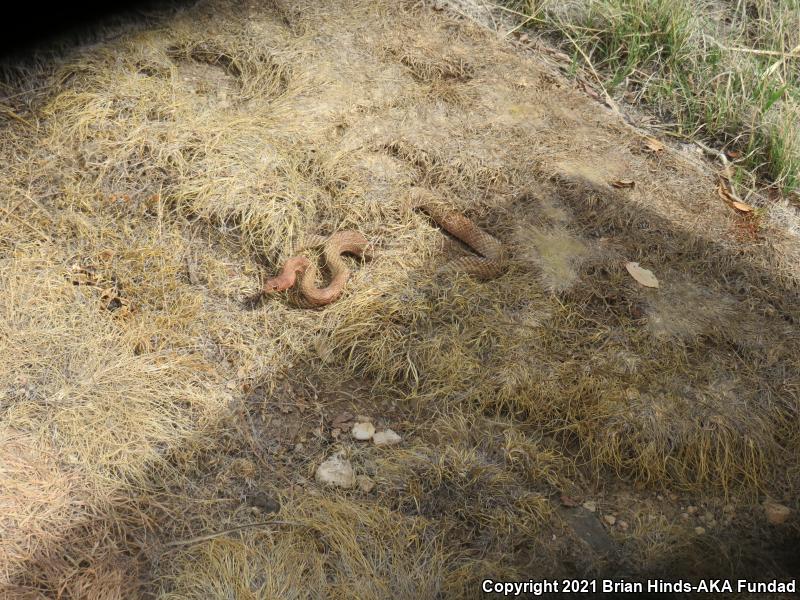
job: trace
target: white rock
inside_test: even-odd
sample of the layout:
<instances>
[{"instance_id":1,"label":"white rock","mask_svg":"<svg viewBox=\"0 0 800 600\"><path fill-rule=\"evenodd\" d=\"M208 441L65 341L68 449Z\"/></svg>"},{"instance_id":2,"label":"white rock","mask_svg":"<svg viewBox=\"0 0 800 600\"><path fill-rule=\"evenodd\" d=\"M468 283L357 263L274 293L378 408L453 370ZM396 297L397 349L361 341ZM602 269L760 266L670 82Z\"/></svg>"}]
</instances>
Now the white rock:
<instances>
[{"instance_id":1,"label":"white rock","mask_svg":"<svg viewBox=\"0 0 800 600\"><path fill-rule=\"evenodd\" d=\"M375 433L375 428L373 424L369 422L359 422L353 425L351 432L352 437L357 440L364 441L371 439Z\"/></svg>"},{"instance_id":2,"label":"white rock","mask_svg":"<svg viewBox=\"0 0 800 600\"><path fill-rule=\"evenodd\" d=\"M359 489L363 492L368 494L372 492L376 485L375 481L368 477L362 475L357 478L358 482Z\"/></svg>"},{"instance_id":3,"label":"white rock","mask_svg":"<svg viewBox=\"0 0 800 600\"><path fill-rule=\"evenodd\" d=\"M593 501L585 501L582 506L587 510L591 512L596 512L597 508L596 503Z\"/></svg>"},{"instance_id":4,"label":"white rock","mask_svg":"<svg viewBox=\"0 0 800 600\"><path fill-rule=\"evenodd\" d=\"M401 436L389 428L385 430L377 433L373 437L373 441L376 446L384 446L399 444L402 440Z\"/></svg>"},{"instance_id":5,"label":"white rock","mask_svg":"<svg viewBox=\"0 0 800 600\"><path fill-rule=\"evenodd\" d=\"M355 486L356 480L352 465L349 461L339 454L335 454L320 464L316 471L315 477L318 482L323 484L347 488Z\"/></svg>"}]
</instances>

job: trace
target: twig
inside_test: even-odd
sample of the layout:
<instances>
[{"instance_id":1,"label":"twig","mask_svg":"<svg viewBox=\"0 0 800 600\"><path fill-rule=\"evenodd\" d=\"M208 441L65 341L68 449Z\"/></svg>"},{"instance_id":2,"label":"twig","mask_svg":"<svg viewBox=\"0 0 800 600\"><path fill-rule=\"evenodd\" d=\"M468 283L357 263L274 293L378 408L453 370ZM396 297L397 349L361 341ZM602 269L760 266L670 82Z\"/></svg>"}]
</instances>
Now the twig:
<instances>
[{"instance_id":1,"label":"twig","mask_svg":"<svg viewBox=\"0 0 800 600\"><path fill-rule=\"evenodd\" d=\"M31 122L17 114L11 108L4 106L0 105L0 113L16 120L34 129L34 126Z\"/></svg>"},{"instance_id":2,"label":"twig","mask_svg":"<svg viewBox=\"0 0 800 600\"><path fill-rule=\"evenodd\" d=\"M47 241L52 241L48 235L25 220L21 218L14 214L4 207L0 206L0 210L6 213L8 216L31 229L35 233L39 235L43 239Z\"/></svg>"},{"instance_id":3,"label":"twig","mask_svg":"<svg viewBox=\"0 0 800 600\"><path fill-rule=\"evenodd\" d=\"M242 525L224 530L214 533L166 543L165 545L169 547L174 547L188 545L221 537L233 532L249 528L271 525L302 525L301 523L290 521L282 521L272 520Z\"/></svg>"},{"instance_id":4,"label":"twig","mask_svg":"<svg viewBox=\"0 0 800 600\"><path fill-rule=\"evenodd\" d=\"M565 29L561 30L581 55L587 64L604 95L606 104L617 113L620 113L619 108L608 93L590 59L579 45Z\"/></svg>"},{"instance_id":5,"label":"twig","mask_svg":"<svg viewBox=\"0 0 800 600\"><path fill-rule=\"evenodd\" d=\"M694 142L700 149L709 154L715 157L722 162L723 166L727 169L730 162L724 152L714 149L706 145L702 142L698 140L694 140Z\"/></svg>"},{"instance_id":6,"label":"twig","mask_svg":"<svg viewBox=\"0 0 800 600\"><path fill-rule=\"evenodd\" d=\"M776 51L742 47L733 47L724 45L714 40L717 45L724 50L767 56L774 56L781 57L781 60L777 63L781 63L788 59L800 59L800 45L788 52Z\"/></svg>"},{"instance_id":7,"label":"twig","mask_svg":"<svg viewBox=\"0 0 800 600\"><path fill-rule=\"evenodd\" d=\"M789 58L800 58L800 44L797 46L787 54L783 54L781 58L765 70L764 74L765 78L771 75Z\"/></svg>"}]
</instances>

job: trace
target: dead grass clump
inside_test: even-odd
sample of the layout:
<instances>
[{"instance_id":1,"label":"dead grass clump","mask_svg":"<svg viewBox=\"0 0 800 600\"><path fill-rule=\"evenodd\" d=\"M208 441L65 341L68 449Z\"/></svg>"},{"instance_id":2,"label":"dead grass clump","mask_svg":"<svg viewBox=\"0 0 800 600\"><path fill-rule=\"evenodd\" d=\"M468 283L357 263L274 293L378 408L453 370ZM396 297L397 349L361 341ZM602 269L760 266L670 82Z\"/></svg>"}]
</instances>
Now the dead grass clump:
<instances>
[{"instance_id":1,"label":"dead grass clump","mask_svg":"<svg viewBox=\"0 0 800 600\"><path fill-rule=\"evenodd\" d=\"M5 427L0 437L0 507L3 517L0 523L0 564L3 570L0 576L0 596L19 598L42 598L41 590L57 590L64 598L119 599L127 596L138 588L138 567L121 548L108 518L120 498L108 497L112 490L105 488L101 498L85 489L83 478L71 468L61 466L59 456L50 448L28 436Z\"/></svg>"},{"instance_id":2,"label":"dead grass clump","mask_svg":"<svg viewBox=\"0 0 800 600\"><path fill-rule=\"evenodd\" d=\"M752 489L758 489L762 482L774 479L767 467L776 463L781 451L781 444L775 439L776 421L773 408L761 404L767 398L743 397L742 386L730 381L710 381L692 388L674 389L665 381L660 387L653 382L641 391L633 387L622 397L609 396L601 398L591 409L597 425L580 427L582 436L586 436L582 444L596 464L613 466L619 473L634 472L637 479L653 483L665 481L688 490L709 486L720 487L726 492L736 484L743 484Z\"/></svg>"},{"instance_id":3,"label":"dead grass clump","mask_svg":"<svg viewBox=\"0 0 800 600\"><path fill-rule=\"evenodd\" d=\"M98 304L86 301L81 289L72 285L63 272L34 263L2 267L4 315L0 353L3 357L5 386L11 385L15 378L25 378L30 391L4 407L4 418L9 425L37 438L50 437L54 451L101 489L109 482L141 482L147 468L161 461L164 447L176 443L194 429L197 419L213 402L194 377L176 377L179 372L189 373L178 357L157 353L135 355L124 334L109 318L101 318Z\"/></svg>"},{"instance_id":4,"label":"dead grass clump","mask_svg":"<svg viewBox=\"0 0 800 600\"><path fill-rule=\"evenodd\" d=\"M3 308L0 324L0 389L6 390L1 406L6 435L2 448L15 454L4 458L5 491L17 490L4 501L3 567L16 584L29 588L60 589L69 597L122 598L133 585L128 555L120 548L117 507L126 490L147 485L153 470L169 471L165 450L186 442L210 414L215 395L177 355L161 352L134 352L135 341L92 294L71 283L69 268L60 269L39 258L0 264L0 304Z\"/></svg>"},{"instance_id":5,"label":"dead grass clump","mask_svg":"<svg viewBox=\"0 0 800 600\"><path fill-rule=\"evenodd\" d=\"M423 518L404 517L383 508L341 497L307 497L294 499L285 505L280 518L288 523L273 531L244 530L241 542L230 538L203 542L178 553L163 580L165 588L171 590L163 596L170 599L253 595L257 596L355 598L434 597L441 589L447 557L441 540Z\"/></svg>"},{"instance_id":6,"label":"dead grass clump","mask_svg":"<svg viewBox=\"0 0 800 600\"><path fill-rule=\"evenodd\" d=\"M382 455L375 463L375 477L395 508L404 514L419 515L439 522L463 536L463 530L472 531L469 537L481 540L481 557L490 557L510 547L520 548L524 546L523 538L533 540L550 513L551 507L545 496L568 477L569 461L557 452L520 435L513 422L502 419L479 418L468 412L459 411L438 419L417 432L430 440L428 444L418 444Z\"/></svg>"},{"instance_id":7,"label":"dead grass clump","mask_svg":"<svg viewBox=\"0 0 800 600\"><path fill-rule=\"evenodd\" d=\"M63 528L69 528L80 515L78 492L75 479L59 469L52 455L37 448L32 439L5 427L0 435L0 510L3 516L0 522L0 564L2 568L0 586L8 585L14 576L25 570L26 563L37 556L46 555L62 538Z\"/></svg>"},{"instance_id":8,"label":"dead grass clump","mask_svg":"<svg viewBox=\"0 0 800 600\"><path fill-rule=\"evenodd\" d=\"M117 600L138 596L141 585L139 566L121 546L118 540L119 533L103 522L69 530L69 540L59 550L28 563L25 574L19 578L15 589L41 595L33 597L43 598L41 590L55 590L62 598L96 600Z\"/></svg>"}]
</instances>

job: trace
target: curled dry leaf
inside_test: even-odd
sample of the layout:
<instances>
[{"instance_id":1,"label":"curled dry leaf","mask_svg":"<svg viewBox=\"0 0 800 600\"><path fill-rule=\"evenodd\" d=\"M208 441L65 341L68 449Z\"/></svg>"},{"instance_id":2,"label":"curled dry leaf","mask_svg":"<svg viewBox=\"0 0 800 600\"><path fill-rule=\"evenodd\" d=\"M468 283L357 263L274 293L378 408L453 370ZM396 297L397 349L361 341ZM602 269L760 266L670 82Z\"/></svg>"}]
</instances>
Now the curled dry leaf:
<instances>
[{"instance_id":1,"label":"curled dry leaf","mask_svg":"<svg viewBox=\"0 0 800 600\"><path fill-rule=\"evenodd\" d=\"M737 201L735 197L731 193L726 186L721 180L718 184L717 189L718 194L723 201L730 204Z\"/></svg>"},{"instance_id":2,"label":"curled dry leaf","mask_svg":"<svg viewBox=\"0 0 800 600\"><path fill-rule=\"evenodd\" d=\"M571 507L576 507L580 505L579 501L578 501L563 492L560 496L560 501L563 506L573 508Z\"/></svg>"},{"instance_id":3,"label":"curled dry leaf","mask_svg":"<svg viewBox=\"0 0 800 600\"><path fill-rule=\"evenodd\" d=\"M752 206L746 203L742 202L732 189L729 189L724 180L720 180L717 187L717 192L721 199L734 208L742 212L751 212L754 210Z\"/></svg>"},{"instance_id":4,"label":"curled dry leaf","mask_svg":"<svg viewBox=\"0 0 800 600\"><path fill-rule=\"evenodd\" d=\"M639 263L635 262L628 262L625 266L629 273L637 282L646 287L657 288L659 287L659 282L652 272L639 266Z\"/></svg>"},{"instance_id":5,"label":"curled dry leaf","mask_svg":"<svg viewBox=\"0 0 800 600\"><path fill-rule=\"evenodd\" d=\"M612 182L612 186L619 189L633 189L635 186L635 181L631 180L617 180Z\"/></svg>"},{"instance_id":6,"label":"curled dry leaf","mask_svg":"<svg viewBox=\"0 0 800 600\"><path fill-rule=\"evenodd\" d=\"M579 79L578 82L581 89L588 95L593 99L599 101L601 100L600 94L589 85L585 80Z\"/></svg>"},{"instance_id":7,"label":"curled dry leaf","mask_svg":"<svg viewBox=\"0 0 800 600\"><path fill-rule=\"evenodd\" d=\"M664 144L654 138L648 137L645 140L645 146L646 150L655 154L662 152L665 148Z\"/></svg>"}]
</instances>

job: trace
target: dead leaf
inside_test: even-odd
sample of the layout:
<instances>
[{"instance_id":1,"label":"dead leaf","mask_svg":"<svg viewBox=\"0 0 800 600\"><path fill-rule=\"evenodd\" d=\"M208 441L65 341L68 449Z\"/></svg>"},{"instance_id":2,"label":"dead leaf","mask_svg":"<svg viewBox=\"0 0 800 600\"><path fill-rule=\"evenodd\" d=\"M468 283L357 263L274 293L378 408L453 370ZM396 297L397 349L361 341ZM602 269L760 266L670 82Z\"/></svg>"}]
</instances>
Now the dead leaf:
<instances>
[{"instance_id":1,"label":"dead leaf","mask_svg":"<svg viewBox=\"0 0 800 600\"><path fill-rule=\"evenodd\" d=\"M742 202L736 193L726 185L725 180L721 179L718 184L717 188L718 194L725 202L734 208L742 212L751 212L754 210L752 206L746 203Z\"/></svg>"},{"instance_id":2,"label":"dead leaf","mask_svg":"<svg viewBox=\"0 0 800 600\"><path fill-rule=\"evenodd\" d=\"M639 283L645 287L658 288L659 286L659 282L652 272L639 266L639 263L635 262L628 262L625 266L630 275Z\"/></svg>"},{"instance_id":3,"label":"dead leaf","mask_svg":"<svg viewBox=\"0 0 800 600\"><path fill-rule=\"evenodd\" d=\"M635 186L635 181L631 180L617 180L613 182L612 181L611 185L616 188L621 189L633 189Z\"/></svg>"},{"instance_id":4,"label":"dead leaf","mask_svg":"<svg viewBox=\"0 0 800 600\"><path fill-rule=\"evenodd\" d=\"M732 150L726 150L725 153L729 159L734 160L741 158L742 154L740 151Z\"/></svg>"},{"instance_id":5,"label":"dead leaf","mask_svg":"<svg viewBox=\"0 0 800 600\"><path fill-rule=\"evenodd\" d=\"M592 88L588 83L582 80L577 80L582 90L592 98L598 101L602 100L599 93Z\"/></svg>"},{"instance_id":6,"label":"dead leaf","mask_svg":"<svg viewBox=\"0 0 800 600\"><path fill-rule=\"evenodd\" d=\"M351 421L354 419L354 415L352 413L345 411L334 418L332 422L333 427L341 427L342 425Z\"/></svg>"},{"instance_id":7,"label":"dead leaf","mask_svg":"<svg viewBox=\"0 0 800 600\"><path fill-rule=\"evenodd\" d=\"M561 493L560 497L560 501L563 506L571 508L579 506L580 504L579 502L566 494Z\"/></svg>"},{"instance_id":8,"label":"dead leaf","mask_svg":"<svg viewBox=\"0 0 800 600\"><path fill-rule=\"evenodd\" d=\"M734 175L732 164L728 163L723 166L721 173L722 176L726 182L728 186L732 189L731 180L733 179Z\"/></svg>"},{"instance_id":9,"label":"dead leaf","mask_svg":"<svg viewBox=\"0 0 800 600\"><path fill-rule=\"evenodd\" d=\"M726 185L720 180L717 187L717 192L721 199L727 203L731 204L737 201L728 189Z\"/></svg>"},{"instance_id":10,"label":"dead leaf","mask_svg":"<svg viewBox=\"0 0 800 600\"><path fill-rule=\"evenodd\" d=\"M654 138L648 137L645 140L645 146L648 151L656 154L663 151L665 147L663 143Z\"/></svg>"}]
</instances>

